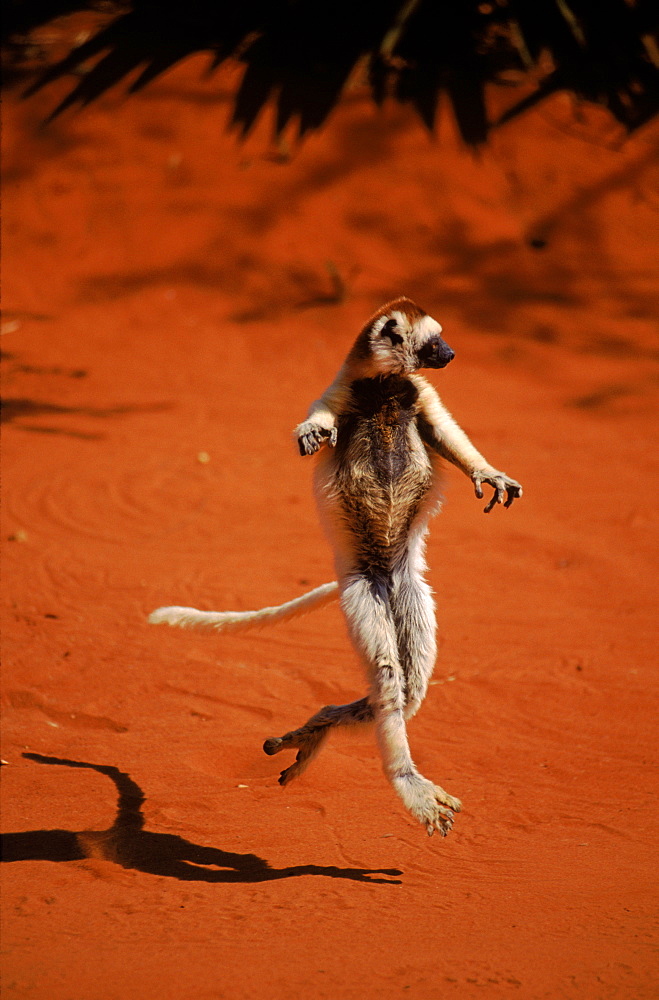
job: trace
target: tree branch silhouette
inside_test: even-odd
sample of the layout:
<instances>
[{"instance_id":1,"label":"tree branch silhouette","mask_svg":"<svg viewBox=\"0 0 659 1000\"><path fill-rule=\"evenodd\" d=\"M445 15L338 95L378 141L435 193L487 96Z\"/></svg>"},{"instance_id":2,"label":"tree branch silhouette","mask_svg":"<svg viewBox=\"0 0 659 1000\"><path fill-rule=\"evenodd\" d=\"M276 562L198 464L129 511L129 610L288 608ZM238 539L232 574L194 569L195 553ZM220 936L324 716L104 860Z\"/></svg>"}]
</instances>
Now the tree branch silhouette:
<instances>
[{"instance_id":1,"label":"tree branch silhouette","mask_svg":"<svg viewBox=\"0 0 659 1000\"><path fill-rule=\"evenodd\" d=\"M336 0L330 5L312 0L194 0L176 3L146 0L115 3L74 0L8 0L4 31L8 62L17 70L34 31L64 15L96 9L98 18L91 36L55 63L32 72L28 95L71 73L78 80L53 113L53 117L73 105L86 105L129 76L128 92L135 93L184 58L198 52L211 52L214 69L230 57L244 63L245 71L235 93L232 123L246 136L267 104L274 103L278 133L296 120L300 136L323 125L360 69L376 104L387 96L412 105L428 128L433 129L440 98L450 100L463 139L472 146L484 142L495 123L488 117L485 92L488 84L524 85L525 93L503 116L509 121L560 89L605 107L631 132L659 113L659 35L655 0L409 0Z\"/></svg>"}]
</instances>

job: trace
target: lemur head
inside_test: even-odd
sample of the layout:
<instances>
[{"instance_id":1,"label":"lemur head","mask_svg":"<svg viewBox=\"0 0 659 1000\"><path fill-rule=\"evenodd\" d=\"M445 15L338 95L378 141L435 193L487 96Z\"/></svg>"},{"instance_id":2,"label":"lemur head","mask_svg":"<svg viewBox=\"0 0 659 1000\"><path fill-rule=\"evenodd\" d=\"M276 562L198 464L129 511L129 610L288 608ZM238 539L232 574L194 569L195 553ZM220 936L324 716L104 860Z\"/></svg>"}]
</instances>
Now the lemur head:
<instances>
[{"instance_id":1,"label":"lemur head","mask_svg":"<svg viewBox=\"0 0 659 1000\"><path fill-rule=\"evenodd\" d=\"M443 368L453 359L454 353L441 337L442 329L439 323L421 309L409 298L399 298L382 307L369 321L355 344L355 354L368 370L369 375L409 374L421 368Z\"/></svg>"}]
</instances>

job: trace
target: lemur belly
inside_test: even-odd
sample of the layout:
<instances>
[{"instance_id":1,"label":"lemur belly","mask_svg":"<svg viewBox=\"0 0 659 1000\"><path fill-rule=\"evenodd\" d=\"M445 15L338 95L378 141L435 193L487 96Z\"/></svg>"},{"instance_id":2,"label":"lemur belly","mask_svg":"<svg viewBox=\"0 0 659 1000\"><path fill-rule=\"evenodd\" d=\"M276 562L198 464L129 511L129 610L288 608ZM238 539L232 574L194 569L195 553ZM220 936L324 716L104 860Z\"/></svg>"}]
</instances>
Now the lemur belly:
<instances>
[{"instance_id":1,"label":"lemur belly","mask_svg":"<svg viewBox=\"0 0 659 1000\"><path fill-rule=\"evenodd\" d=\"M388 573L406 549L415 523L428 518L433 484L433 466L417 429L417 389L406 378L388 377L353 382L350 411L340 418L336 449L327 453L320 499L336 536L337 530L360 570Z\"/></svg>"}]
</instances>

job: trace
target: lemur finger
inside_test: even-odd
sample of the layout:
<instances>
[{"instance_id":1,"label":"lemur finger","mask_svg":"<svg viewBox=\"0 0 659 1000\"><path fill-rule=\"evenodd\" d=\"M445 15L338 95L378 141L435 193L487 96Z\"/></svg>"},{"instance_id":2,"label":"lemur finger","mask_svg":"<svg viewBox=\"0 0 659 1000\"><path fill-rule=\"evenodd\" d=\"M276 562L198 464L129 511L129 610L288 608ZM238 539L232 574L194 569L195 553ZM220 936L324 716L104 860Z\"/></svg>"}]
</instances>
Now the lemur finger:
<instances>
[{"instance_id":1,"label":"lemur finger","mask_svg":"<svg viewBox=\"0 0 659 1000\"><path fill-rule=\"evenodd\" d=\"M461 812L462 806L461 801L445 792L437 786L435 787L439 789L438 799L453 813Z\"/></svg>"},{"instance_id":2,"label":"lemur finger","mask_svg":"<svg viewBox=\"0 0 659 1000\"><path fill-rule=\"evenodd\" d=\"M281 772L277 782L284 788L288 783L294 779L300 770L298 762L301 755L298 754L295 762Z\"/></svg>"},{"instance_id":3,"label":"lemur finger","mask_svg":"<svg viewBox=\"0 0 659 1000\"><path fill-rule=\"evenodd\" d=\"M498 495L498 490L497 492L496 488L491 499L487 505L484 509L484 513L489 513L491 511L498 501L497 499Z\"/></svg>"},{"instance_id":4,"label":"lemur finger","mask_svg":"<svg viewBox=\"0 0 659 1000\"><path fill-rule=\"evenodd\" d=\"M447 817L440 817L436 822L437 828L442 836L446 837L453 827L454 818L452 814Z\"/></svg>"},{"instance_id":5,"label":"lemur finger","mask_svg":"<svg viewBox=\"0 0 659 1000\"><path fill-rule=\"evenodd\" d=\"M492 498L484 511L485 513L489 513L495 505L503 503L504 499L505 488L503 479L498 478L490 481L491 484L494 488L494 493Z\"/></svg>"},{"instance_id":6,"label":"lemur finger","mask_svg":"<svg viewBox=\"0 0 659 1000\"><path fill-rule=\"evenodd\" d=\"M508 486L507 491L507 499L504 505L506 508L510 507L514 500L522 496L522 490L521 486L517 485Z\"/></svg>"},{"instance_id":7,"label":"lemur finger","mask_svg":"<svg viewBox=\"0 0 659 1000\"><path fill-rule=\"evenodd\" d=\"M474 477L473 480L475 490L475 494L478 499L483 499L482 480L478 477Z\"/></svg>"},{"instance_id":8,"label":"lemur finger","mask_svg":"<svg viewBox=\"0 0 659 1000\"><path fill-rule=\"evenodd\" d=\"M433 836L435 831L439 832L440 836L446 837L452 828L452 820L447 820L441 817L431 823L427 824L427 830L428 836Z\"/></svg>"},{"instance_id":9,"label":"lemur finger","mask_svg":"<svg viewBox=\"0 0 659 1000\"><path fill-rule=\"evenodd\" d=\"M304 456L311 455L318 451L320 446L317 440L310 434L306 434L301 436L298 440L299 447L301 455Z\"/></svg>"},{"instance_id":10,"label":"lemur finger","mask_svg":"<svg viewBox=\"0 0 659 1000\"><path fill-rule=\"evenodd\" d=\"M333 449L336 445L338 436L338 430L336 427L332 427L329 433L328 446Z\"/></svg>"}]
</instances>

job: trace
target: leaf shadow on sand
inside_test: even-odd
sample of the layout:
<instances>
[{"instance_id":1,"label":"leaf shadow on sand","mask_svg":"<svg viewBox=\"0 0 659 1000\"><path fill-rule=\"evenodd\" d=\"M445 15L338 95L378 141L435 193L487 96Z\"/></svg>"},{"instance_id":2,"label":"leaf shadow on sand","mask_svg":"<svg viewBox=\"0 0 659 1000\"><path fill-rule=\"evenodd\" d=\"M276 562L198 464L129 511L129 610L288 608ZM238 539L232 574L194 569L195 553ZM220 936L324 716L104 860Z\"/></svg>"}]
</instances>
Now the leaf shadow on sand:
<instances>
[{"instance_id":1,"label":"leaf shadow on sand","mask_svg":"<svg viewBox=\"0 0 659 1000\"><path fill-rule=\"evenodd\" d=\"M170 402L147 404L124 405L104 408L69 406L21 398L7 398L2 401L0 412L0 423L8 424L24 418L48 416L77 416L105 419L139 413L149 413L165 411L174 408ZM17 427L22 430L40 433L61 434L73 437L99 441L104 435L94 432L89 432L63 427L16 423Z\"/></svg>"},{"instance_id":2,"label":"leaf shadow on sand","mask_svg":"<svg viewBox=\"0 0 659 1000\"><path fill-rule=\"evenodd\" d=\"M111 861L125 868L184 881L200 881L212 883L255 883L308 875L314 875L372 883L400 885L399 879L373 876L397 876L403 873L397 869L383 869L341 868L333 866L301 865L278 869L271 867L265 859L253 854L240 854L193 843L177 835L145 831L142 811L145 795L129 775L112 766L88 763L24 752L24 757L39 763L91 769L110 778L118 792L117 814L111 828L101 831L35 830L2 835L2 862L44 860L58 862L95 858Z\"/></svg>"}]
</instances>

